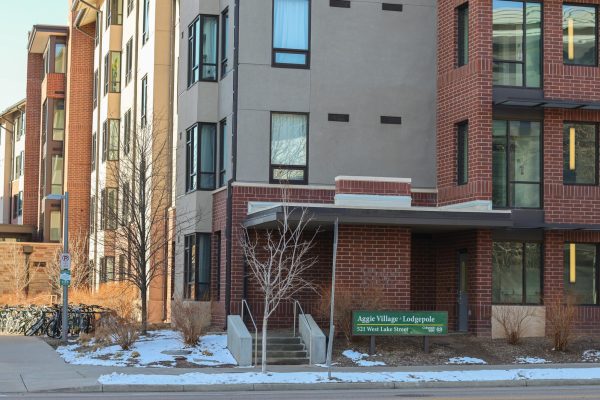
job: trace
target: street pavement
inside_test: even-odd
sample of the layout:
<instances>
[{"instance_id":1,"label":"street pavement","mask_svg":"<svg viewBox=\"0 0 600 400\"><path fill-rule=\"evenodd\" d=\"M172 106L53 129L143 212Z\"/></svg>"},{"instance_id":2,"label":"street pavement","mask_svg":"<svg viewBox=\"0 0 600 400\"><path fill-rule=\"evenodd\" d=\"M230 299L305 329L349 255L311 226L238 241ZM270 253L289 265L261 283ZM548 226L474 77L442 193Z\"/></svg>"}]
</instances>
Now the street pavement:
<instances>
[{"instance_id":1,"label":"street pavement","mask_svg":"<svg viewBox=\"0 0 600 400\"><path fill-rule=\"evenodd\" d=\"M235 391L253 390L244 394L244 399L277 399L277 393L285 393L285 398L309 399L322 398L326 399L343 398L353 399L364 398L411 398L404 395L415 395L415 388L419 388L419 393L430 393L425 398L438 399L468 398L505 399L559 399L600 399L600 382L542 381L474 382L470 383L438 382L407 384L357 383L315 384L245 385L178 386L130 386L100 385L97 380L102 375L118 372L128 374L170 374L177 375L192 372L213 373L258 371L254 368L148 368L81 366L65 363L52 347L39 338L19 336L0 336L0 400L8 396L41 399L94 398L98 397L116 399L135 396L135 392L145 392L141 398L185 398L190 396L185 393L176 394L167 392L212 391L209 396L221 399L242 399ZM508 369L516 366L456 366L442 365L440 366L345 368L334 368L334 371L427 371L481 369ZM322 368L312 366L272 366L269 371L281 372L326 371ZM598 367L598 364L519 365L520 368ZM507 386L498 394L514 393L507 397L489 397L493 386ZM362 397L358 396L362 389L370 389L382 395ZM560 386L568 385L563 391L543 392L548 385ZM580 397L555 397L556 393L576 395ZM59 392L62 394L33 394L37 392ZM519 393L527 393L534 397L518 397ZM457 397L443 397L447 393L454 393ZM196 398L206 398L200 393L195 393ZM68 392L77 393L74 397L68 396ZM267 396L259 394L269 389ZM465 397L467 392L472 393L473 397ZM126 396L117 393L132 392ZM448 388L435 391L440 386ZM162 392L155 396L151 392ZM394 387L398 390L387 390ZM538 397L539 393L547 393Z\"/></svg>"}]
</instances>

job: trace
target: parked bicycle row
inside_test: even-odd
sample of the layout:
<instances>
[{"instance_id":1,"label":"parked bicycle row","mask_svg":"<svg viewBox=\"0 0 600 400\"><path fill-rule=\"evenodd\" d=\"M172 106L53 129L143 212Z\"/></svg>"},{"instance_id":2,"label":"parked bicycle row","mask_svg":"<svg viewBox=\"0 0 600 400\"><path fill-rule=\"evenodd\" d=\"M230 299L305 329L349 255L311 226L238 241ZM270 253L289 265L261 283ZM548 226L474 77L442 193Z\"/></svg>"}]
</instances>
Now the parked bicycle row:
<instances>
[{"instance_id":1,"label":"parked bicycle row","mask_svg":"<svg viewBox=\"0 0 600 400\"><path fill-rule=\"evenodd\" d=\"M51 306L8 306L0 307L0 333L11 334L23 334L28 336L45 334L50 337L57 338L61 336L62 330L62 305L55 304ZM81 305L70 305L68 317L70 335L78 335L81 333L89 333L93 331L96 325L96 321L104 314L111 311L101 306L79 304Z\"/></svg>"}]
</instances>

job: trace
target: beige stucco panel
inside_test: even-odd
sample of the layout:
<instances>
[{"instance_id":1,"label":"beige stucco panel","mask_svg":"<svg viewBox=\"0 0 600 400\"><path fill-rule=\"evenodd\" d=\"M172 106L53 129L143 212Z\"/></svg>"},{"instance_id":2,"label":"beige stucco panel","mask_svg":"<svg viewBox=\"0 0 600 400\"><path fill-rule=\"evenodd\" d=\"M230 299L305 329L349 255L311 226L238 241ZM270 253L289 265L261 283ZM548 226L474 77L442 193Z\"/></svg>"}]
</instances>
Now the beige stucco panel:
<instances>
[{"instance_id":1,"label":"beige stucco panel","mask_svg":"<svg viewBox=\"0 0 600 400\"><path fill-rule=\"evenodd\" d=\"M499 308L514 309L516 313L520 311L531 312L532 316L526 319L523 325L524 328L522 337L545 337L546 308L543 306L502 306L494 305L492 308L492 315L498 315ZM492 338L494 339L506 337L502 325L498 322L496 318L492 317Z\"/></svg>"}]
</instances>

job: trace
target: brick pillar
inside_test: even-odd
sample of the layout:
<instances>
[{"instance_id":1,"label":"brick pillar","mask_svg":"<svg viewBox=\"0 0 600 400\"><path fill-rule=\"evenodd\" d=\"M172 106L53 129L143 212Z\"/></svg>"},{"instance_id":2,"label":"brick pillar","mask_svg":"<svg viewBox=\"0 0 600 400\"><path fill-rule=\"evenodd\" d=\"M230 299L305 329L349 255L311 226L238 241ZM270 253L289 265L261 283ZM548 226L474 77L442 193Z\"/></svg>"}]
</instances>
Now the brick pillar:
<instances>
[{"instance_id":1,"label":"brick pillar","mask_svg":"<svg viewBox=\"0 0 600 400\"><path fill-rule=\"evenodd\" d=\"M411 268L411 232L409 228L395 227L363 226L341 225L339 229L337 261L336 270L336 294L346 292L356 293L367 289L371 290L376 288L383 299L378 308L394 310L409 310L411 303L411 288L410 284ZM354 306L360 309L360 303Z\"/></svg>"},{"instance_id":2,"label":"brick pillar","mask_svg":"<svg viewBox=\"0 0 600 400\"><path fill-rule=\"evenodd\" d=\"M548 303L562 299L563 295L564 263L564 233L560 231L546 231L544 235L544 246L543 287L544 303Z\"/></svg>"},{"instance_id":3,"label":"brick pillar","mask_svg":"<svg viewBox=\"0 0 600 400\"><path fill-rule=\"evenodd\" d=\"M469 330L480 336L491 336L491 316L492 294L492 244L491 231L487 230L480 230L475 233L474 250L470 251L469 264L470 269L469 278L469 307L470 311L469 322Z\"/></svg>"}]
</instances>

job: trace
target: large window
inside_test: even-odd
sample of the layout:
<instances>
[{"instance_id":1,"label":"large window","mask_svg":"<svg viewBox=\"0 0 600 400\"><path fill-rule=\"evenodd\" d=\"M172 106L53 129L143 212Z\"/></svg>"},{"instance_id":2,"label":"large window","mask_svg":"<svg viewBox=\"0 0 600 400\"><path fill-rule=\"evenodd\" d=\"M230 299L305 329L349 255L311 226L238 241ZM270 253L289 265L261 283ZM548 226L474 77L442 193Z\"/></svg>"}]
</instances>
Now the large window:
<instances>
[{"instance_id":1,"label":"large window","mask_svg":"<svg viewBox=\"0 0 600 400\"><path fill-rule=\"evenodd\" d=\"M310 64L310 11L311 7L310 0L273 0L273 41L272 62L274 66L293 67L303 67L308 68Z\"/></svg>"},{"instance_id":2,"label":"large window","mask_svg":"<svg viewBox=\"0 0 600 400\"><path fill-rule=\"evenodd\" d=\"M542 12L541 3L532 1L517 1L493 0L493 80L495 85L539 88L541 84L542 68L542 29L541 16Z\"/></svg>"},{"instance_id":3,"label":"large window","mask_svg":"<svg viewBox=\"0 0 600 400\"><path fill-rule=\"evenodd\" d=\"M107 30L110 25L121 25L123 16L123 0L106 0L107 7L106 16L106 26Z\"/></svg>"},{"instance_id":4,"label":"large window","mask_svg":"<svg viewBox=\"0 0 600 400\"><path fill-rule=\"evenodd\" d=\"M563 55L564 63L576 65L588 65L595 66L597 63L597 6L567 4L563 4Z\"/></svg>"},{"instance_id":5,"label":"large window","mask_svg":"<svg viewBox=\"0 0 600 400\"><path fill-rule=\"evenodd\" d=\"M124 113L124 121L123 144L123 151L125 155L128 155L130 151L131 131L131 109L130 109Z\"/></svg>"},{"instance_id":6,"label":"large window","mask_svg":"<svg viewBox=\"0 0 600 400\"><path fill-rule=\"evenodd\" d=\"M593 185L597 184L598 171L597 124L573 123L564 123L563 146L563 180L565 184L570 184Z\"/></svg>"},{"instance_id":7,"label":"large window","mask_svg":"<svg viewBox=\"0 0 600 400\"><path fill-rule=\"evenodd\" d=\"M125 70L125 85L126 85L131 81L132 77L133 54L133 38L130 38L126 45L126 49L125 51L126 55L125 57L126 61Z\"/></svg>"},{"instance_id":8,"label":"large window","mask_svg":"<svg viewBox=\"0 0 600 400\"><path fill-rule=\"evenodd\" d=\"M112 282L115 278L115 260L113 256L102 257L100 261L101 265L100 266L99 276L100 283Z\"/></svg>"},{"instance_id":9,"label":"large window","mask_svg":"<svg viewBox=\"0 0 600 400\"><path fill-rule=\"evenodd\" d=\"M97 135L95 131L92 135L91 152L91 171L95 171L96 167L97 155Z\"/></svg>"},{"instance_id":10,"label":"large window","mask_svg":"<svg viewBox=\"0 0 600 400\"><path fill-rule=\"evenodd\" d=\"M296 183L303 184L307 183L307 155L308 133L308 114L298 113L279 113L273 112L271 115L271 149L270 182L281 182Z\"/></svg>"},{"instance_id":11,"label":"large window","mask_svg":"<svg viewBox=\"0 0 600 400\"><path fill-rule=\"evenodd\" d=\"M457 125L457 185L465 185L468 181L468 124L466 121Z\"/></svg>"},{"instance_id":12,"label":"large window","mask_svg":"<svg viewBox=\"0 0 600 400\"><path fill-rule=\"evenodd\" d=\"M52 155L52 159L51 190L51 194L63 194L63 156L59 155Z\"/></svg>"},{"instance_id":13,"label":"large window","mask_svg":"<svg viewBox=\"0 0 600 400\"><path fill-rule=\"evenodd\" d=\"M184 241L184 298L201 301L206 301L210 300L210 273L211 255L210 251L211 235L207 233L197 233L185 236Z\"/></svg>"},{"instance_id":14,"label":"large window","mask_svg":"<svg viewBox=\"0 0 600 400\"><path fill-rule=\"evenodd\" d=\"M148 95L147 78L146 74L141 81L141 101L140 120L142 128L146 127L147 123L147 113Z\"/></svg>"},{"instance_id":15,"label":"large window","mask_svg":"<svg viewBox=\"0 0 600 400\"><path fill-rule=\"evenodd\" d=\"M228 9L225 9L221 16L221 75L222 77L226 75L228 66L228 58L229 36L229 14Z\"/></svg>"},{"instance_id":16,"label":"large window","mask_svg":"<svg viewBox=\"0 0 600 400\"><path fill-rule=\"evenodd\" d=\"M519 242L494 242L492 257L492 302L498 304L540 304L542 300L542 257L541 244L530 242L523 243Z\"/></svg>"},{"instance_id":17,"label":"large window","mask_svg":"<svg viewBox=\"0 0 600 400\"><path fill-rule=\"evenodd\" d=\"M66 43L57 42L55 43L54 64L54 73L66 73Z\"/></svg>"},{"instance_id":18,"label":"large window","mask_svg":"<svg viewBox=\"0 0 600 400\"><path fill-rule=\"evenodd\" d=\"M119 158L119 151L120 129L120 120L116 119L109 119L103 123L102 130L102 161L117 161Z\"/></svg>"},{"instance_id":19,"label":"large window","mask_svg":"<svg viewBox=\"0 0 600 400\"><path fill-rule=\"evenodd\" d=\"M93 107L94 109L97 107L98 101L98 91L99 77L97 68L94 72L93 91Z\"/></svg>"},{"instance_id":20,"label":"large window","mask_svg":"<svg viewBox=\"0 0 600 400\"><path fill-rule=\"evenodd\" d=\"M493 206L497 208L541 208L541 202L541 123L536 121L517 121L495 120L493 124L493 163L492 167L493 177Z\"/></svg>"},{"instance_id":21,"label":"large window","mask_svg":"<svg viewBox=\"0 0 600 400\"><path fill-rule=\"evenodd\" d=\"M219 187L224 187L227 183L227 168L228 162L227 135L227 120L225 119L220 122L219 137Z\"/></svg>"},{"instance_id":22,"label":"large window","mask_svg":"<svg viewBox=\"0 0 600 400\"><path fill-rule=\"evenodd\" d=\"M459 67L468 64L469 35L469 13L468 2L457 9L457 64Z\"/></svg>"},{"instance_id":23,"label":"large window","mask_svg":"<svg viewBox=\"0 0 600 400\"><path fill-rule=\"evenodd\" d=\"M216 124L208 123L198 123L186 130L186 192L197 190L214 190L216 181L215 176Z\"/></svg>"},{"instance_id":24,"label":"large window","mask_svg":"<svg viewBox=\"0 0 600 400\"><path fill-rule=\"evenodd\" d=\"M64 141L65 123L65 103L63 99L56 99L53 103L54 110L53 115L53 141Z\"/></svg>"},{"instance_id":25,"label":"large window","mask_svg":"<svg viewBox=\"0 0 600 400\"><path fill-rule=\"evenodd\" d=\"M62 220L60 211L50 211L50 241L56 242L61 240L61 224Z\"/></svg>"},{"instance_id":26,"label":"large window","mask_svg":"<svg viewBox=\"0 0 600 400\"><path fill-rule=\"evenodd\" d=\"M145 44L149 39L149 20L150 4L150 0L142 0L143 2L143 10L142 19L143 17L142 26L142 44Z\"/></svg>"},{"instance_id":27,"label":"large window","mask_svg":"<svg viewBox=\"0 0 600 400\"><path fill-rule=\"evenodd\" d=\"M108 92L115 93L120 92L121 76L121 52L111 51L105 55L104 62L104 92L105 96Z\"/></svg>"},{"instance_id":28,"label":"large window","mask_svg":"<svg viewBox=\"0 0 600 400\"><path fill-rule=\"evenodd\" d=\"M573 300L576 304L591 305L600 305L598 291L600 280L598 265L598 246L594 244L572 243L566 243L564 251L565 266L564 271L564 288L565 294Z\"/></svg>"},{"instance_id":29,"label":"large window","mask_svg":"<svg viewBox=\"0 0 600 400\"><path fill-rule=\"evenodd\" d=\"M188 86L200 81L217 81L217 76L218 23L218 16L201 15L188 27Z\"/></svg>"},{"instance_id":30,"label":"large window","mask_svg":"<svg viewBox=\"0 0 600 400\"><path fill-rule=\"evenodd\" d=\"M102 190L103 199L102 200L102 209L103 215L101 216L103 225L103 229L109 230L113 230L117 228L118 212L118 189L114 188L107 188L104 190Z\"/></svg>"}]
</instances>

